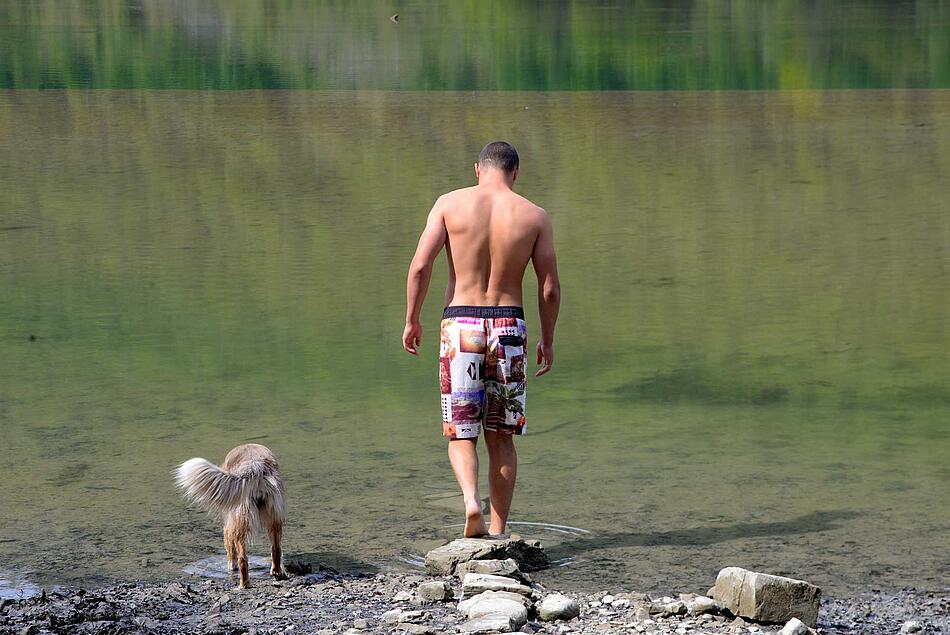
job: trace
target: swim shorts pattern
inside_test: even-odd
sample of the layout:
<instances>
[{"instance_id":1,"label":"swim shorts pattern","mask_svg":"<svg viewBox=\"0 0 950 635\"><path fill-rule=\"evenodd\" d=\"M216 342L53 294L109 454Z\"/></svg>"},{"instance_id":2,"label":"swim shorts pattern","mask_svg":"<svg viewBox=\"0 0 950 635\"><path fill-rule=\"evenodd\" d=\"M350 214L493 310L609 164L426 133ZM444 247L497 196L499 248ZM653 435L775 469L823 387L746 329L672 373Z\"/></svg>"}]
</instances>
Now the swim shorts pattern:
<instances>
[{"instance_id":1,"label":"swim shorts pattern","mask_svg":"<svg viewBox=\"0 0 950 635\"><path fill-rule=\"evenodd\" d=\"M453 439L477 438L482 429L507 434L525 434L525 412L526 366L525 345L527 334L523 311L520 307L453 307L446 308L441 324L440 377L443 436Z\"/></svg>"}]
</instances>

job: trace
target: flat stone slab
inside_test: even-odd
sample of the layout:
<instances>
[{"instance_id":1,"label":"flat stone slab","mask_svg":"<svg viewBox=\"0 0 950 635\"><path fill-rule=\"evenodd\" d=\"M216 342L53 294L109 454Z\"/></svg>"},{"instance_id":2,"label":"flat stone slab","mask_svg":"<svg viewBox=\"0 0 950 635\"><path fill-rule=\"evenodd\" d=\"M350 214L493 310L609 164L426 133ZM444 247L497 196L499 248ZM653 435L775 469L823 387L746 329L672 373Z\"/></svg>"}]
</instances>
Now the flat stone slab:
<instances>
[{"instance_id":1,"label":"flat stone slab","mask_svg":"<svg viewBox=\"0 0 950 635\"><path fill-rule=\"evenodd\" d=\"M426 556L426 570L428 574L436 576L455 575L457 568L461 563L477 560L498 560L513 559L521 571L529 572L543 569L549 566L549 560L539 540L527 541L517 535L513 534L505 538L461 538L430 551Z\"/></svg>"},{"instance_id":2,"label":"flat stone slab","mask_svg":"<svg viewBox=\"0 0 950 635\"><path fill-rule=\"evenodd\" d=\"M468 603L480 598L483 599L491 598L506 599L521 603L525 608L530 610L534 604L532 598L521 594L507 591L493 591L489 590L460 601L457 608L464 613L464 606Z\"/></svg>"},{"instance_id":3,"label":"flat stone slab","mask_svg":"<svg viewBox=\"0 0 950 635\"><path fill-rule=\"evenodd\" d=\"M769 623L784 623L796 617L807 625L814 627L817 621L821 592L820 588L807 582L790 578L755 572L736 567L726 567L719 572L715 585L712 589L712 598L735 615Z\"/></svg>"},{"instance_id":4,"label":"flat stone slab","mask_svg":"<svg viewBox=\"0 0 950 635\"><path fill-rule=\"evenodd\" d=\"M459 632L471 635L478 635L492 633L506 633L517 630L516 629L509 615L499 613L495 613L479 617L468 621L458 626Z\"/></svg>"},{"instance_id":5,"label":"flat stone slab","mask_svg":"<svg viewBox=\"0 0 950 635\"><path fill-rule=\"evenodd\" d=\"M507 577L488 574L469 573L465 575L462 584L462 598L468 598L486 591L503 591L510 592L530 597L533 590L529 587L521 584L516 580Z\"/></svg>"},{"instance_id":6,"label":"flat stone slab","mask_svg":"<svg viewBox=\"0 0 950 635\"><path fill-rule=\"evenodd\" d=\"M460 563L456 569L456 575L461 579L468 573L481 573L499 575L513 578L525 584L531 584L531 578L521 571L517 562L513 558L508 558L503 560L496 559L480 560L473 560Z\"/></svg>"}]
</instances>

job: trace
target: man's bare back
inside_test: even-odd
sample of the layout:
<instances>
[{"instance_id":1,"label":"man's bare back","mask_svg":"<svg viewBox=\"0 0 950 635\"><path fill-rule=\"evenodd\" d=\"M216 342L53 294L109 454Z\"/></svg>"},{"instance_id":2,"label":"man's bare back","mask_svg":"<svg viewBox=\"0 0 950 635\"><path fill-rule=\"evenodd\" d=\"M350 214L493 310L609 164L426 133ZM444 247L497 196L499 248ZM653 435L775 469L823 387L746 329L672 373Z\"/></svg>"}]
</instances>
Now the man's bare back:
<instances>
[{"instance_id":1,"label":"man's bare back","mask_svg":"<svg viewBox=\"0 0 950 635\"><path fill-rule=\"evenodd\" d=\"M415 356L422 337L420 314L431 277L433 261L445 246L449 269L440 339L439 378L444 436L450 439L448 454L463 495L466 518L463 535L471 537L504 532L514 489L518 458L511 437L525 433L526 335L522 282L528 262L532 262L538 278L538 301L541 335L537 347L538 376L548 373L553 363L553 342L560 295L551 223L545 211L511 189L518 174L518 153L506 142L493 142L484 147L474 168L479 184L442 195L431 210L410 267L407 282L407 313L402 346ZM491 525L485 526L478 489L478 464L475 445L482 431L488 448Z\"/></svg>"},{"instance_id":2,"label":"man's bare back","mask_svg":"<svg viewBox=\"0 0 950 635\"><path fill-rule=\"evenodd\" d=\"M509 305L523 306L522 283L525 270L533 254L539 237L549 224L545 211L503 185L489 182L451 192L441 197L435 207L441 215L447 235L445 244L449 268L449 276L445 300L446 306L460 305L497 306Z\"/></svg>"}]
</instances>

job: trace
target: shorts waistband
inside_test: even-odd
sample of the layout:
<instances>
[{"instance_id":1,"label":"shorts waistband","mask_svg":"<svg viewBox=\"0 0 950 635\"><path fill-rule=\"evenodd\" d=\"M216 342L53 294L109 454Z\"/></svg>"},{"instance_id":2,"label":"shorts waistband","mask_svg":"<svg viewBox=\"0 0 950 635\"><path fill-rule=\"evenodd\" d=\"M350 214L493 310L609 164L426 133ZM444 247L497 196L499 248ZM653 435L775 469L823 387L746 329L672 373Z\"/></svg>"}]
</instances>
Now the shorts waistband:
<instances>
[{"instance_id":1,"label":"shorts waistband","mask_svg":"<svg viewBox=\"0 0 950 635\"><path fill-rule=\"evenodd\" d=\"M524 320L524 311L522 307L516 306L468 306L460 305L445 307L443 314L442 319L460 317L485 318L503 318L507 317L516 318Z\"/></svg>"}]
</instances>

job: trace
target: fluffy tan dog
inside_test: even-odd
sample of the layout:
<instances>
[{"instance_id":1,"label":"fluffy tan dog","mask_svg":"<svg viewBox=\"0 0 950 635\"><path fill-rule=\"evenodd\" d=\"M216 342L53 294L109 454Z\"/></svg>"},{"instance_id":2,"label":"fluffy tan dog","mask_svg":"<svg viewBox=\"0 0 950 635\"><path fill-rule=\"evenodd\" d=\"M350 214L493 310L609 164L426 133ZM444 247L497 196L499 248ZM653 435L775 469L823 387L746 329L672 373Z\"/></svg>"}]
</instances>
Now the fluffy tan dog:
<instances>
[{"instance_id":1,"label":"fluffy tan dog","mask_svg":"<svg viewBox=\"0 0 950 635\"><path fill-rule=\"evenodd\" d=\"M247 588L250 584L245 542L250 536L266 528L271 542L271 575L278 579L286 578L281 563L281 549L282 529L286 517L284 487L275 456L267 447L257 444L246 444L231 449L220 468L203 458L193 458L180 465L176 471L176 482L188 499L211 511L222 514L224 518L224 539L229 571L240 570L240 588Z\"/></svg>"}]
</instances>

